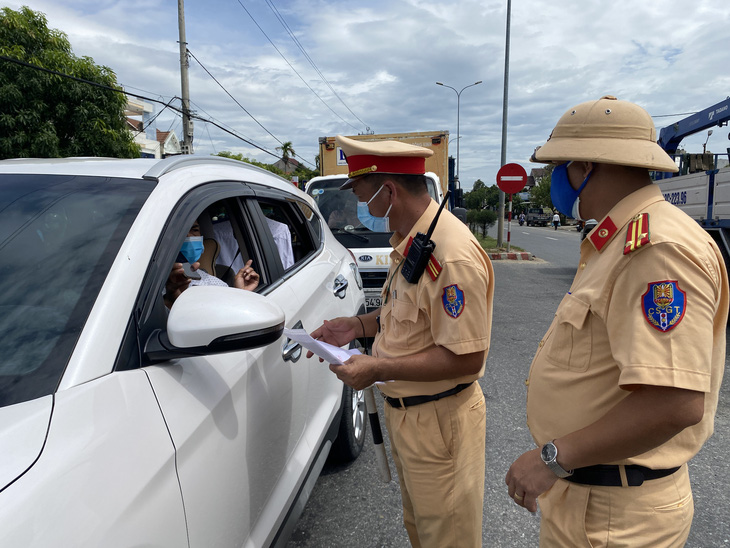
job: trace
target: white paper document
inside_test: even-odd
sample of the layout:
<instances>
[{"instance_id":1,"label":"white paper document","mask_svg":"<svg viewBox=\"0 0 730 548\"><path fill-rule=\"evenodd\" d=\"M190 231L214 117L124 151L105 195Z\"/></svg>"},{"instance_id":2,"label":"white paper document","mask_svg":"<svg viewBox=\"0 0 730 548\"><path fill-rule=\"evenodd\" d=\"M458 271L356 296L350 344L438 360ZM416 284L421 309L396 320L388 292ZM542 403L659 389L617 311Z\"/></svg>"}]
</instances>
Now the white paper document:
<instances>
[{"instance_id":1,"label":"white paper document","mask_svg":"<svg viewBox=\"0 0 730 548\"><path fill-rule=\"evenodd\" d=\"M344 349L313 338L303 329L290 329L284 328L284 335L293 341L297 342L327 362L334 364L342 364L349 359L350 356L361 353L356 349Z\"/></svg>"}]
</instances>

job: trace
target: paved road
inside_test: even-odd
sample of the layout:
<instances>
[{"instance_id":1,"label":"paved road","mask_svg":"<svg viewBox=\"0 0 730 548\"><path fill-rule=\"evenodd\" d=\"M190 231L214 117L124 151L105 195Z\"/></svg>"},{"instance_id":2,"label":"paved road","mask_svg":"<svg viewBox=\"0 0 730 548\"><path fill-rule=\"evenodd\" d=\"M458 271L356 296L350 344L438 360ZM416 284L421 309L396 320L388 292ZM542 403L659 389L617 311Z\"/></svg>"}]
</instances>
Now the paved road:
<instances>
[{"instance_id":1,"label":"paved road","mask_svg":"<svg viewBox=\"0 0 730 548\"><path fill-rule=\"evenodd\" d=\"M539 515L533 515L513 504L507 495L503 477L514 458L533 445L526 426L524 382L536 345L548 327L558 303L569 287L578 259L579 234L574 230L557 230L532 227L519 235L513 234L513 242L544 260L534 261L494 261L496 288L492 342L485 375L480 381L487 403L487 470L485 488L484 547L536 547L538 542ZM289 544L288 548L381 547L406 548L409 544L401 522L402 518L397 480L384 485L378 479L369 431L366 446L360 458L349 467L327 467L314 489L310 500ZM726 377L722 388L714 435L690 465L695 497L695 518L687 547L698 548L730 547L730 497L727 486L730 468L730 380ZM378 403L382 410L382 399L378 397Z\"/></svg>"}]
</instances>

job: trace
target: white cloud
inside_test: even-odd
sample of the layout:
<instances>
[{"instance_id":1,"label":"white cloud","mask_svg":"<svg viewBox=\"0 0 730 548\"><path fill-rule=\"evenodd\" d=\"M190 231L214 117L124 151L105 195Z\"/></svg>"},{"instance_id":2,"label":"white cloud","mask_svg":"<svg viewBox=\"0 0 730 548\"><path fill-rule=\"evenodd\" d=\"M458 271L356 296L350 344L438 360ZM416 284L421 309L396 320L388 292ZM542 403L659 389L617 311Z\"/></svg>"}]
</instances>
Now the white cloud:
<instances>
[{"instance_id":1,"label":"white cloud","mask_svg":"<svg viewBox=\"0 0 730 548\"><path fill-rule=\"evenodd\" d=\"M437 80L459 89L481 79L484 83L464 91L460 101L460 167L462 183L467 188L478 178L492 185L500 162L506 7L505 0L373 0L367 3L338 0L274 0L277 9L334 89L363 123L350 113L313 69L264 2L240 1L310 87L330 106L324 106L280 56L237 1L188 2L186 6L187 40L191 51L251 114L281 141L292 141L297 154L313 164L319 136L364 131L366 126L379 133L422 130L449 130L452 136L451 153L456 155L456 93L435 84ZM725 0L698 0L689 4L679 0L615 0L611 3L595 0L524 0L512 3L507 161L519 162L529 170L527 159L535 146L543 143L560 115L572 105L608 94L640 103L654 116L701 110L725 98L730 92L726 30L729 17ZM177 4L174 0L63 0L37 0L29 7L47 14L50 26L66 32L77 55L87 55L112 68L123 86L169 100L180 93ZM202 115L210 116L273 152L279 143L238 107L192 59L190 74L191 98ZM273 158L200 121L196 126L196 150L203 154L227 148L269 162ZM727 146L726 128L716 129L707 148ZM166 112L159 117L159 128L180 127L176 117ZM686 141L697 150L707 137L705 132ZM655 119L658 128L671 123L681 116ZM6 1L15 10L27 2Z\"/></svg>"}]
</instances>

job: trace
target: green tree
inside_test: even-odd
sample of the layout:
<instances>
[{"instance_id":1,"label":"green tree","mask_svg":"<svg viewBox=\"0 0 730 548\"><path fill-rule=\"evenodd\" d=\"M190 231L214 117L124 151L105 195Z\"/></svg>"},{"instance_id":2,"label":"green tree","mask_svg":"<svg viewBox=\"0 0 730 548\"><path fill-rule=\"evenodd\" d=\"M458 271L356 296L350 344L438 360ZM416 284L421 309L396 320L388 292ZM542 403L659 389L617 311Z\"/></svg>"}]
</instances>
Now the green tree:
<instances>
[{"instance_id":1,"label":"green tree","mask_svg":"<svg viewBox=\"0 0 730 548\"><path fill-rule=\"evenodd\" d=\"M498 186L495 184L486 188L486 207L496 211L499 207L499 199L500 191Z\"/></svg>"},{"instance_id":2,"label":"green tree","mask_svg":"<svg viewBox=\"0 0 730 548\"><path fill-rule=\"evenodd\" d=\"M536 207L548 207L554 210L550 195L551 175L553 167L552 164L548 164L544 169L543 176L537 181L535 186L530 189L529 193L531 206Z\"/></svg>"},{"instance_id":3,"label":"green tree","mask_svg":"<svg viewBox=\"0 0 730 548\"><path fill-rule=\"evenodd\" d=\"M464 203L467 210L478 210L483 208L486 204L486 185L479 179L475 181L475 182L471 191L464 193Z\"/></svg>"},{"instance_id":4,"label":"green tree","mask_svg":"<svg viewBox=\"0 0 730 548\"><path fill-rule=\"evenodd\" d=\"M0 158L25 157L105 156L110 157L139 157L140 151L127 127L124 111L127 100L124 94L65 78L5 60L0 60ZM48 27L46 16L25 6L18 11L7 8L0 9L0 55L121 90L111 69L94 64L92 57L75 57L65 33Z\"/></svg>"},{"instance_id":5,"label":"green tree","mask_svg":"<svg viewBox=\"0 0 730 548\"><path fill-rule=\"evenodd\" d=\"M298 176L300 182L299 186L302 187L303 183L318 175L318 172L309 169L300 164L292 174L288 174L279 168L272 164L268 164L244 157L243 154L238 153L238 154L227 151L222 151L216 154L218 156L236 160L260 167L287 179L294 175Z\"/></svg>"},{"instance_id":6,"label":"green tree","mask_svg":"<svg viewBox=\"0 0 730 548\"><path fill-rule=\"evenodd\" d=\"M269 171L278 175L285 178L288 176L280 169L271 164L267 164L256 160L245 157L239 153L238 154L227 151L222 151L217 153L217 156L232 159L251 164Z\"/></svg>"},{"instance_id":7,"label":"green tree","mask_svg":"<svg viewBox=\"0 0 730 548\"><path fill-rule=\"evenodd\" d=\"M486 236L488 228L494 225L497 219L497 214L495 211L482 209L469 209L467 212L467 223L469 224L470 230L474 233L478 232Z\"/></svg>"},{"instance_id":8,"label":"green tree","mask_svg":"<svg viewBox=\"0 0 730 548\"><path fill-rule=\"evenodd\" d=\"M292 158L296 156L291 140L281 144L281 146L276 148L276 150L281 152L281 158L285 165L285 171L289 172L288 171L289 163L290 158Z\"/></svg>"}]
</instances>

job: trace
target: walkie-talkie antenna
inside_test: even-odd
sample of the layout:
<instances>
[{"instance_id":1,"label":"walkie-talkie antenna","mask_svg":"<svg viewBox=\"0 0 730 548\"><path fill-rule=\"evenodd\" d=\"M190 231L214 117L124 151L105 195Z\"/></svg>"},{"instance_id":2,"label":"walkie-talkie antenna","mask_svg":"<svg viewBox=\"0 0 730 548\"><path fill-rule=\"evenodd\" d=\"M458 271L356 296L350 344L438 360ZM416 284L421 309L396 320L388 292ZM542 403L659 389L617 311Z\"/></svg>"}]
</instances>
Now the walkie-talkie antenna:
<instances>
[{"instance_id":1,"label":"walkie-talkie antenna","mask_svg":"<svg viewBox=\"0 0 730 548\"><path fill-rule=\"evenodd\" d=\"M427 232L426 237L428 239L430 239L432 235L436 225L439 217L447 202L450 194L450 189L445 195L437 213L432 222Z\"/></svg>"}]
</instances>

